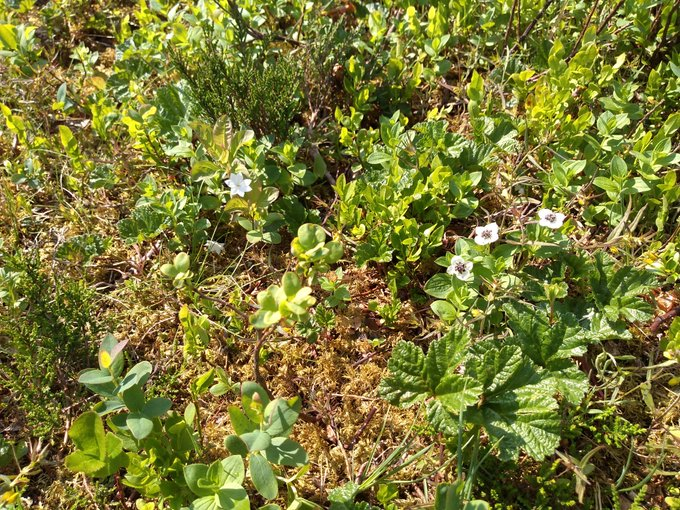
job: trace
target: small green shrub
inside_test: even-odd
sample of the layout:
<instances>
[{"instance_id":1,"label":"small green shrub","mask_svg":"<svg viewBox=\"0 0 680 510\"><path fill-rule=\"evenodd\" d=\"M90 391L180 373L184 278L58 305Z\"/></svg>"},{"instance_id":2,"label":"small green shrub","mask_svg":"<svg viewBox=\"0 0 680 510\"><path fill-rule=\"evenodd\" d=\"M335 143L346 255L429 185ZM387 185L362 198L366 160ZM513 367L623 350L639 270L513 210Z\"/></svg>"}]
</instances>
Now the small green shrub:
<instances>
[{"instance_id":1,"label":"small green shrub","mask_svg":"<svg viewBox=\"0 0 680 510\"><path fill-rule=\"evenodd\" d=\"M60 428L62 409L78 399L79 394L71 383L76 373L87 364L93 353L93 337L98 334L100 325L93 317L95 313L94 293L83 281L54 279L45 275L37 256L16 254L5 257L4 271L14 274L11 290L1 282L0 296L6 292L5 305L0 304L0 362L3 367L3 374L0 378L0 388L8 392L20 411L18 415L32 431L34 436L48 436Z\"/></svg>"},{"instance_id":2,"label":"small green shrub","mask_svg":"<svg viewBox=\"0 0 680 510\"><path fill-rule=\"evenodd\" d=\"M198 114L215 122L225 114L236 126L252 128L258 136L272 134L281 139L288 134L293 118L299 111L299 93L303 75L302 68L290 57L279 57L258 61L248 58L238 61L220 46L212 29L203 26L204 46L191 50L191 56L176 48L170 48L170 58L182 78L187 83L193 107Z\"/></svg>"}]
</instances>

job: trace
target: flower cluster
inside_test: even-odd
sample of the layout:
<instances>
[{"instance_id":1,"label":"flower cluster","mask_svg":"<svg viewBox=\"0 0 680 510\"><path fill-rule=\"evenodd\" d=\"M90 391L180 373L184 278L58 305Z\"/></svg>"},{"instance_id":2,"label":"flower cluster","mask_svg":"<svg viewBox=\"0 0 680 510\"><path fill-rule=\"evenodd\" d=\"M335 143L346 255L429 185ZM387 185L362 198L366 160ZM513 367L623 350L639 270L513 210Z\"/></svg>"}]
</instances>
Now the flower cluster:
<instances>
[{"instance_id":1,"label":"flower cluster","mask_svg":"<svg viewBox=\"0 0 680 510\"><path fill-rule=\"evenodd\" d=\"M499 227L494 221L482 227L476 227L474 239L478 245L487 245L497 241L499 238ZM538 211L539 225L545 227L552 229L557 229L563 226L566 216L565 214L553 211L549 209L542 209Z\"/></svg>"},{"instance_id":2,"label":"flower cluster","mask_svg":"<svg viewBox=\"0 0 680 510\"><path fill-rule=\"evenodd\" d=\"M499 240L499 227L494 221L484 226L476 227L474 233L474 240L477 244L482 246L491 244ZM473 263L467 261L460 256L456 255L451 260L450 264L447 268L447 273L455 276L461 280L468 280L472 273ZM538 212L539 220L538 225L553 229L558 229L563 225L566 218L564 214L547 209L542 209Z\"/></svg>"}]
</instances>

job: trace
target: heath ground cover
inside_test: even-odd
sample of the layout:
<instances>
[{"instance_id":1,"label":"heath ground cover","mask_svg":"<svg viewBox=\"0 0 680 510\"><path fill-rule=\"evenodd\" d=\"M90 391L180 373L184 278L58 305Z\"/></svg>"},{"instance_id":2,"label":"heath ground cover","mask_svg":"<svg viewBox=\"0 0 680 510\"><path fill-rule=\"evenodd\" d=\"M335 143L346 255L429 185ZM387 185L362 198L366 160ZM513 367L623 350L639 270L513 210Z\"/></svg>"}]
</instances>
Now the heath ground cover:
<instances>
[{"instance_id":1,"label":"heath ground cover","mask_svg":"<svg viewBox=\"0 0 680 510\"><path fill-rule=\"evenodd\" d=\"M279 0L0 0L0 508L180 510L611 509L680 509L680 187L679 182L680 0L386 0L382 2Z\"/></svg>"}]
</instances>

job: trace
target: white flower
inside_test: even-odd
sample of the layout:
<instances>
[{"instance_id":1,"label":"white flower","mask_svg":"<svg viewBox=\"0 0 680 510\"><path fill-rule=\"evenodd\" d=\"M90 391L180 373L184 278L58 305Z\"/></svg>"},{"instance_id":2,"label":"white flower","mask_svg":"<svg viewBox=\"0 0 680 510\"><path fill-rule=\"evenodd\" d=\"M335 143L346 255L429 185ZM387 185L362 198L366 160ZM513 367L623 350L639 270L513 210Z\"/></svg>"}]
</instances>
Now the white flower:
<instances>
[{"instance_id":1,"label":"white flower","mask_svg":"<svg viewBox=\"0 0 680 510\"><path fill-rule=\"evenodd\" d=\"M483 227L475 227L475 236L474 241L479 245L485 245L493 243L499 239L498 233L499 229L498 225L494 222L493 222Z\"/></svg>"},{"instance_id":2,"label":"white flower","mask_svg":"<svg viewBox=\"0 0 680 510\"><path fill-rule=\"evenodd\" d=\"M451 262L446 271L450 275L454 275L461 280L468 280L471 274L471 271L473 267L473 262L466 262L462 257L458 256L454 256L451 260Z\"/></svg>"},{"instance_id":3,"label":"white flower","mask_svg":"<svg viewBox=\"0 0 680 510\"><path fill-rule=\"evenodd\" d=\"M547 227L552 229L556 229L560 228L563 224L566 217L564 214L552 211L548 209L541 209L538 213L539 219L540 217L539 224L540 226Z\"/></svg>"},{"instance_id":4,"label":"white flower","mask_svg":"<svg viewBox=\"0 0 680 510\"><path fill-rule=\"evenodd\" d=\"M221 243L210 240L209 240L205 242L205 246L208 251L213 254L220 255L224 250L224 243Z\"/></svg>"},{"instance_id":5,"label":"white flower","mask_svg":"<svg viewBox=\"0 0 680 510\"><path fill-rule=\"evenodd\" d=\"M246 192L253 190L250 185L252 181L251 179L244 178L243 174L239 173L230 175L228 179L226 179L225 184L230 188L231 196L237 196L244 197Z\"/></svg>"}]
</instances>

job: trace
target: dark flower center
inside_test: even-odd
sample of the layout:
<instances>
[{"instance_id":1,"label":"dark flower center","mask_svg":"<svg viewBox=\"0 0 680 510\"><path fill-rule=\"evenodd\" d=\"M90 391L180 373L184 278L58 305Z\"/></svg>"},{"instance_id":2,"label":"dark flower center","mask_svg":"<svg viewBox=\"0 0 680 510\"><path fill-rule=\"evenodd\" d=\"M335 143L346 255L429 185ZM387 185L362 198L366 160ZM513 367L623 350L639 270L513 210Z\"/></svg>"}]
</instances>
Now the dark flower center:
<instances>
[{"instance_id":1,"label":"dark flower center","mask_svg":"<svg viewBox=\"0 0 680 510\"><path fill-rule=\"evenodd\" d=\"M465 263L461 262L459 262L455 264L454 269L456 272L461 274L466 272L466 267Z\"/></svg>"},{"instance_id":2,"label":"dark flower center","mask_svg":"<svg viewBox=\"0 0 680 510\"><path fill-rule=\"evenodd\" d=\"M549 222L553 223L557 221L557 217L556 214L552 213L546 215L546 220Z\"/></svg>"},{"instance_id":3,"label":"dark flower center","mask_svg":"<svg viewBox=\"0 0 680 510\"><path fill-rule=\"evenodd\" d=\"M481 237L485 239L490 239L492 236L492 234L490 230L483 230L481 234Z\"/></svg>"}]
</instances>

